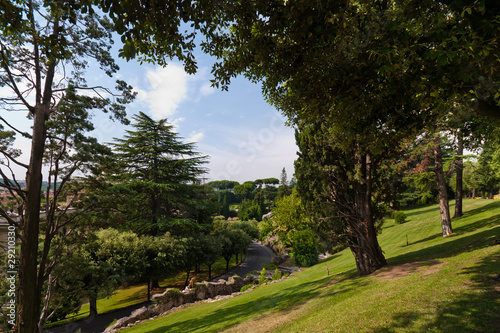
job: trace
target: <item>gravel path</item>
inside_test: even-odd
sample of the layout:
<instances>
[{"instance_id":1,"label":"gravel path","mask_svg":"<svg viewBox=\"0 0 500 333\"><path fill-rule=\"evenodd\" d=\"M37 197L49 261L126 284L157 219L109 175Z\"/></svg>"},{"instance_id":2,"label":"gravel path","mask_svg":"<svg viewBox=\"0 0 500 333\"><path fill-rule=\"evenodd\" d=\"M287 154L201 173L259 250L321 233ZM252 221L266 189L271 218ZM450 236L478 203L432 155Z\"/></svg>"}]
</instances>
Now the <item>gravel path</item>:
<instances>
[{"instance_id":1,"label":"gravel path","mask_svg":"<svg viewBox=\"0 0 500 333\"><path fill-rule=\"evenodd\" d=\"M143 302L143 303L131 306L97 316L93 318L89 318L69 323L65 325L44 330L44 333L76 333L80 329L82 333L101 333L113 320L128 316L135 310L151 303L149 302ZM212 279L212 281L216 281L220 279L225 279L236 274L243 277L247 274L255 270L260 271L264 265L270 262L275 256L271 250L257 242L253 242L247 250L245 258L242 263L228 273L224 274Z\"/></svg>"}]
</instances>

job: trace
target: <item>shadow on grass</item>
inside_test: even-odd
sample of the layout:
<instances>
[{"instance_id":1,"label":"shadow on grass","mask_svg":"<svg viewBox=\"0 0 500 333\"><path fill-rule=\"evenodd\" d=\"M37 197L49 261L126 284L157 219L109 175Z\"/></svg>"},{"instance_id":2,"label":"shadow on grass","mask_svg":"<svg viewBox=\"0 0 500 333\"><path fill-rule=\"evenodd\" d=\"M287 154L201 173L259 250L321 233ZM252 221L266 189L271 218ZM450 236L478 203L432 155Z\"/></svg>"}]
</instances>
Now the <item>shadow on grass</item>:
<instances>
[{"instance_id":1,"label":"shadow on grass","mask_svg":"<svg viewBox=\"0 0 500 333\"><path fill-rule=\"evenodd\" d=\"M410 212L405 212L408 218L409 217L417 215L427 214L428 213L437 211L438 215L439 213L439 206L436 206L436 204L429 204L431 205L426 205L418 207L410 207L410 209L414 210L413 212L409 213Z\"/></svg>"},{"instance_id":2,"label":"shadow on grass","mask_svg":"<svg viewBox=\"0 0 500 333\"><path fill-rule=\"evenodd\" d=\"M472 291L458 295L451 301L443 302L437 306L434 313L418 313L414 311L402 311L394 314L392 323L377 328L372 331L376 333L399 332L405 329L411 332L413 323L424 316L430 316L434 317L420 331L445 332L474 332L495 333L500 332L500 322L499 318L500 310L500 305L498 301L500 297L500 282L494 278L498 276L500 269L500 254L496 253L485 258L473 267L463 269L459 274L466 274L470 275L473 284Z\"/></svg>"},{"instance_id":3,"label":"shadow on grass","mask_svg":"<svg viewBox=\"0 0 500 333\"><path fill-rule=\"evenodd\" d=\"M500 207L500 202L492 202L484 206L465 212L463 217L456 219L452 220L452 226L455 234L450 237L456 236L457 234L461 234L474 231L486 227L491 227L500 224L500 214L486 218L480 219L472 223L466 223L465 225L456 227L453 225L459 223L463 219L469 218L475 215L480 214L492 209L496 209ZM440 233L433 235L415 242L410 242L410 245L415 244L421 243L440 238L442 237L442 233Z\"/></svg>"},{"instance_id":4,"label":"shadow on grass","mask_svg":"<svg viewBox=\"0 0 500 333\"><path fill-rule=\"evenodd\" d=\"M445 242L414 251L390 258L391 263L400 263L421 260L439 259L454 256L460 253L468 251L472 249L479 249L493 244L494 240L498 238L500 234L500 225L489 229L474 233L469 235L465 235L457 233L447 237ZM499 217L491 217L497 221Z\"/></svg>"}]
</instances>

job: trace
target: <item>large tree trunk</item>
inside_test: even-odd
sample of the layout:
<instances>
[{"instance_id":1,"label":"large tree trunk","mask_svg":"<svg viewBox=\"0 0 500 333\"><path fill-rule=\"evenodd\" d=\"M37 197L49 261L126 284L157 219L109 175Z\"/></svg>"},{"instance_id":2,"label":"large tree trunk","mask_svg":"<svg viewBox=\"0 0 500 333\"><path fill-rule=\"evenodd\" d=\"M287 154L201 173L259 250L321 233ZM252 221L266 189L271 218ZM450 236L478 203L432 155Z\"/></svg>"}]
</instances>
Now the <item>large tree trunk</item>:
<instances>
[{"instance_id":1,"label":"large tree trunk","mask_svg":"<svg viewBox=\"0 0 500 333\"><path fill-rule=\"evenodd\" d=\"M29 165L26 176L27 188L25 207L25 213L21 220L21 240L19 266L18 320L18 333L33 333L38 332L38 323L40 316L41 292L41 287L38 282L37 266L38 260L38 246L40 215L40 208L42 177L42 166L46 132L45 121L49 111L39 107L34 114L31 154Z\"/></svg>"},{"instance_id":2,"label":"large tree trunk","mask_svg":"<svg viewBox=\"0 0 500 333\"><path fill-rule=\"evenodd\" d=\"M355 258L357 269L360 275L366 275L371 273L386 265L386 261L378 242L373 219L373 214L371 204L372 197L371 192L372 182L371 178L372 168L371 160L369 155L364 155L358 159L363 174L364 182L355 182L354 186L355 190L355 217L350 219L349 223L350 239L349 244Z\"/></svg>"},{"instance_id":3,"label":"large tree trunk","mask_svg":"<svg viewBox=\"0 0 500 333\"><path fill-rule=\"evenodd\" d=\"M435 171L437 178L437 185L439 196L440 212L441 216L442 228L442 232L443 236L447 236L453 233L449 208L449 204L443 167L442 157L442 153L439 140L437 140L434 147L434 151L436 166Z\"/></svg>"},{"instance_id":4,"label":"large tree trunk","mask_svg":"<svg viewBox=\"0 0 500 333\"><path fill-rule=\"evenodd\" d=\"M456 188L455 209L454 218L457 218L463 216L463 204L462 206L463 198L463 158L460 157L456 162ZM463 140L461 132L458 138L458 144L457 155L463 155Z\"/></svg>"},{"instance_id":5,"label":"large tree trunk","mask_svg":"<svg viewBox=\"0 0 500 333\"><path fill-rule=\"evenodd\" d=\"M89 306L90 308L89 313L89 317L92 318L98 315L97 306L97 298L95 297L90 297L89 300Z\"/></svg>"}]
</instances>

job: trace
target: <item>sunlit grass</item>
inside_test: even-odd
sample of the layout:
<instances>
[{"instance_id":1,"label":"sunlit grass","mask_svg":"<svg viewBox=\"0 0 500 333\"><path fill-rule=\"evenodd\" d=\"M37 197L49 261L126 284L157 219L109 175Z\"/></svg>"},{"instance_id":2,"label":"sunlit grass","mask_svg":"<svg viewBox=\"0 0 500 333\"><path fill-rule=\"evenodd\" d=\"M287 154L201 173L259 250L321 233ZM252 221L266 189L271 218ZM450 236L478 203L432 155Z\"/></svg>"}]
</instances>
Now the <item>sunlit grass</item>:
<instances>
[{"instance_id":1,"label":"sunlit grass","mask_svg":"<svg viewBox=\"0 0 500 333\"><path fill-rule=\"evenodd\" d=\"M97 309L99 314L113 311L133 305L142 303L147 301L147 285L143 283L124 287L118 289L110 296L97 300ZM186 277L186 273L181 273L176 276L165 278L159 282L161 289L154 289L151 294L162 292L167 288L173 287L183 289ZM69 316L65 319L54 323L47 324L46 327L50 327L67 323L71 321L86 318L89 314L89 304L85 303L77 313ZM212 265L212 278L225 273L226 263L223 258ZM191 272L189 277L196 277L196 280L200 282L209 279L208 274L208 267L202 266L199 272ZM230 268L237 266L234 256L230 262Z\"/></svg>"},{"instance_id":2,"label":"sunlit grass","mask_svg":"<svg viewBox=\"0 0 500 333\"><path fill-rule=\"evenodd\" d=\"M317 265L306 269L282 282L260 287L248 293L213 303L200 303L129 329L124 332L350 332L499 332L500 328L498 322L500 285L494 279L500 271L500 202L491 200L465 200L464 217L453 221L454 234L443 239L441 233L439 206L433 205L405 211L409 221L398 226L389 218L378 238L389 264L370 276L360 277L356 273L354 259L349 250L336 254ZM330 276L326 274L326 263L330 268Z\"/></svg>"}]
</instances>

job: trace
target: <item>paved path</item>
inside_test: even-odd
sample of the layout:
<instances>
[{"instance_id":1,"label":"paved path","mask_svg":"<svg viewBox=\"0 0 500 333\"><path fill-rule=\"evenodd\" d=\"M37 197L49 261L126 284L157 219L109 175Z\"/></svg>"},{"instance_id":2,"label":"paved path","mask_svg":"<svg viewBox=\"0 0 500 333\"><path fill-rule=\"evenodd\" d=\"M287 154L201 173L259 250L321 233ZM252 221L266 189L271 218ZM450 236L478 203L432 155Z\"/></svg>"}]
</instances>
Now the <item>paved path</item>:
<instances>
[{"instance_id":1,"label":"paved path","mask_svg":"<svg viewBox=\"0 0 500 333\"><path fill-rule=\"evenodd\" d=\"M49 329L44 330L44 333L74 333L81 329L81 333L101 333L113 320L128 316L135 310L143 306L151 304L150 302L143 302L143 303L131 306L97 316L93 318L89 318L69 323L65 325ZM216 281L220 279L225 279L236 274L243 277L247 274L255 270L259 271L262 270L262 266L270 262L275 256L271 250L257 242L253 242L247 250L245 258L241 264L228 273L216 277L211 281Z\"/></svg>"},{"instance_id":2,"label":"paved path","mask_svg":"<svg viewBox=\"0 0 500 333\"><path fill-rule=\"evenodd\" d=\"M253 271L261 271L263 266L271 261L275 256L274 252L269 248L264 246L257 242L253 241L250 247L246 250L246 255L242 263L227 273L217 277L210 281L216 281L220 279L224 279L227 280L227 278L236 274L242 277L245 277L245 275Z\"/></svg>"}]
</instances>

